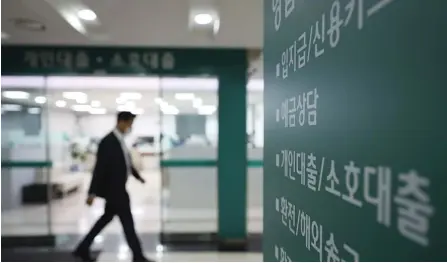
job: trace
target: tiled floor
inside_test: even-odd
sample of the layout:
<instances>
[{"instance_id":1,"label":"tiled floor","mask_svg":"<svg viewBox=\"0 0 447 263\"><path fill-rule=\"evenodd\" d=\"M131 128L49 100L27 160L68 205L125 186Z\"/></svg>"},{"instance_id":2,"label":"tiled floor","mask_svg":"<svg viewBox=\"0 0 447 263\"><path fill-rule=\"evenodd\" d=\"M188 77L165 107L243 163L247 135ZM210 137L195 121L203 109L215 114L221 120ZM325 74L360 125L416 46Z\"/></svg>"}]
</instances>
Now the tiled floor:
<instances>
[{"instance_id":1,"label":"tiled floor","mask_svg":"<svg viewBox=\"0 0 447 263\"><path fill-rule=\"evenodd\" d=\"M84 206L85 192L90 179L86 175L84 189L77 194L59 201L53 202L50 209L44 205L22 207L2 212L2 235L15 235L44 234L48 233L48 220L51 216L52 232L58 234L81 234L86 233L97 218L102 214L104 204L101 199L96 200L92 207ZM127 187L131 197L132 209L136 226L140 233L159 233L163 227L164 232L215 232L217 228L216 210L171 210L161 205L160 177L159 172L153 171L142 174L147 180L145 186L130 178ZM248 232L262 233L262 211L258 209L251 209L249 213ZM122 229L117 218L104 230L104 233L121 233ZM162 210L165 217L169 220L162 220Z\"/></svg>"},{"instance_id":2,"label":"tiled floor","mask_svg":"<svg viewBox=\"0 0 447 263\"><path fill-rule=\"evenodd\" d=\"M137 230L139 234L151 238L142 240L145 244L144 248L150 258L159 261L262 261L262 255L258 253L224 253L208 251L197 252L175 251L162 251L157 238L160 231L172 233L203 232L217 232L216 211L208 210L185 211L179 210L171 211L162 206L162 201L160 188L160 174L157 170L141 174L146 178L147 183L143 185L130 178L127 186L131 199L132 209ZM12 235L48 234L48 218L51 217L51 229L53 233L60 235L71 235L77 236L85 234L96 220L102 213L104 202L97 199L92 207L84 206L85 192L90 179L86 175L84 189L80 193L51 204L51 211L44 205L23 207L7 211L2 211L2 235ZM129 250L122 235L122 229L118 219L114 219L95 241L96 246L100 247L108 244L100 255L99 261L129 261ZM262 233L262 210L253 208L249 213L248 231L252 233ZM69 245L73 246L77 241L70 240ZM168 222L162 219L162 212L165 219L169 218Z\"/></svg>"},{"instance_id":3,"label":"tiled floor","mask_svg":"<svg viewBox=\"0 0 447 263\"><path fill-rule=\"evenodd\" d=\"M244 253L222 252L170 252L166 253L160 252L156 252L154 253L147 253L146 256L150 259L155 261L166 262L259 262L263 261L262 253ZM98 261L108 262L131 261L129 254L118 252L116 253L103 253L99 256Z\"/></svg>"},{"instance_id":4,"label":"tiled floor","mask_svg":"<svg viewBox=\"0 0 447 263\"><path fill-rule=\"evenodd\" d=\"M44 205L30 206L20 207L16 209L6 211L2 211L2 234L45 234L48 230L48 221L51 216L52 233L63 234L85 233L96 219L102 214L104 203L101 199L96 200L92 207L87 207L84 203L86 195L86 190L90 180L87 174L84 180L85 184L84 189L80 190L77 194L59 201L52 202L50 210ZM137 183L136 180L129 180L127 187L130 193L134 218L140 232L156 232L160 230L161 219L160 214L160 198L159 175L153 172L144 174L148 182L144 185ZM111 233L121 232L121 228L119 224L119 220L115 220L106 228L105 233Z\"/></svg>"}]
</instances>

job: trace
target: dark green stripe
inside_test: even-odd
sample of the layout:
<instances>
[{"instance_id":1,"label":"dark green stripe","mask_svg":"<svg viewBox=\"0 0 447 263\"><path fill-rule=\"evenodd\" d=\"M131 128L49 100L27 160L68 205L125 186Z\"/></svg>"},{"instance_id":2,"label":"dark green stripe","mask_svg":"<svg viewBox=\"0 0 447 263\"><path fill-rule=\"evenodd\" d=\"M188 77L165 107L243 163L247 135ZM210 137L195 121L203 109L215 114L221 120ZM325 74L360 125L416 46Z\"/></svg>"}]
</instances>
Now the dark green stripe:
<instances>
[{"instance_id":1,"label":"dark green stripe","mask_svg":"<svg viewBox=\"0 0 447 263\"><path fill-rule=\"evenodd\" d=\"M264 164L263 165L263 160L248 160L247 166L250 168L262 168Z\"/></svg>"},{"instance_id":2,"label":"dark green stripe","mask_svg":"<svg viewBox=\"0 0 447 263\"><path fill-rule=\"evenodd\" d=\"M217 166L217 160L209 160L199 159L195 160L187 159L185 160L162 160L160 164L162 168L163 167L213 167ZM41 168L48 167L48 168L52 167L52 161L3 161L1 164L2 168ZM263 160L248 160L247 166L253 168L263 167Z\"/></svg>"},{"instance_id":3,"label":"dark green stripe","mask_svg":"<svg viewBox=\"0 0 447 263\"><path fill-rule=\"evenodd\" d=\"M213 160L195 159L197 160L190 159L187 159L183 160L163 160L160 162L160 166L163 167L213 167L217 166L217 160ZM263 160L248 160L247 165L248 167L252 168L256 168L263 167Z\"/></svg>"},{"instance_id":4,"label":"dark green stripe","mask_svg":"<svg viewBox=\"0 0 447 263\"><path fill-rule=\"evenodd\" d=\"M50 161L2 161L1 164L2 168L51 168L53 163Z\"/></svg>"},{"instance_id":5,"label":"dark green stripe","mask_svg":"<svg viewBox=\"0 0 447 263\"><path fill-rule=\"evenodd\" d=\"M217 166L217 160L205 160L201 159L193 160L189 159L185 160L181 160L177 159L178 160L161 160L160 165L162 167L213 167Z\"/></svg>"}]
</instances>

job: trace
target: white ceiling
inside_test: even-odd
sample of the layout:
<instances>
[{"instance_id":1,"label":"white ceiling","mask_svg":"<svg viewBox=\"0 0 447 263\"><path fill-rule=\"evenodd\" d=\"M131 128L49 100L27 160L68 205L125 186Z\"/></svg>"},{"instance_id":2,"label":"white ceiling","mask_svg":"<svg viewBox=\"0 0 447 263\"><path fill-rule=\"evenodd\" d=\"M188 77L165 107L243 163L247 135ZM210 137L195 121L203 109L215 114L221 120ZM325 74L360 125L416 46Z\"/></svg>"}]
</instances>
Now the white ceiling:
<instances>
[{"instance_id":1,"label":"white ceiling","mask_svg":"<svg viewBox=\"0 0 447 263\"><path fill-rule=\"evenodd\" d=\"M261 48L263 40L263 1L257 0L98 0L1 0L2 10L1 14L2 32L7 33L11 37L1 42L16 44L46 44L95 45L144 46L173 47L224 47ZM220 29L216 35L194 32L189 29L189 18L191 10L199 10L204 7L212 8L219 14L220 22ZM73 13L81 8L90 8L97 14L98 20L93 24L86 25L87 33L83 34L77 31L64 19L62 14ZM43 32L33 32L16 28L10 19L23 18L31 19L44 23L47 29Z\"/></svg>"}]
</instances>

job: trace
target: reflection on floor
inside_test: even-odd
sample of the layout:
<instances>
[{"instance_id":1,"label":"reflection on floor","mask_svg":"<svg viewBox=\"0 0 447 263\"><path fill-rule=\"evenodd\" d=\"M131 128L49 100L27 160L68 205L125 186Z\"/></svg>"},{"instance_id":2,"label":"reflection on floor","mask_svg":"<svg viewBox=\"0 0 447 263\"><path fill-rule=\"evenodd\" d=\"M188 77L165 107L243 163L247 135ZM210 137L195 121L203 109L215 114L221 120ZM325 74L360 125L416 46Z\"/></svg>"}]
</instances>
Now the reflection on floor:
<instances>
[{"instance_id":1,"label":"reflection on floor","mask_svg":"<svg viewBox=\"0 0 447 263\"><path fill-rule=\"evenodd\" d=\"M154 252L156 253L146 253L146 256L150 259L155 261L166 262L262 262L263 258L261 253L246 253L212 252L180 252L160 253ZM109 262L128 261L132 259L125 255L120 256L115 253L101 253L97 261Z\"/></svg>"},{"instance_id":2,"label":"reflection on floor","mask_svg":"<svg viewBox=\"0 0 447 263\"><path fill-rule=\"evenodd\" d=\"M86 174L85 181L85 187L79 193L61 200L53 202L50 209L44 205L26 206L11 210L2 211L2 235L37 234L48 234L48 221L51 216L52 232L58 234L82 234L88 231L93 222L102 214L104 203L101 199L96 200L92 207L85 206L86 191L90 178ZM131 177L127 185L131 200L133 214L138 231L146 233L159 233L163 224L163 230L169 232L215 232L217 228L216 216L217 210L173 210L162 206L161 198L160 175L158 171L149 171L142 174L146 179L146 184L142 185ZM258 209L249 209L248 232L262 233L262 211ZM121 226L117 218L105 229L104 233L121 233ZM165 220L160 219L163 210Z\"/></svg>"},{"instance_id":3,"label":"reflection on floor","mask_svg":"<svg viewBox=\"0 0 447 263\"><path fill-rule=\"evenodd\" d=\"M48 231L48 221L51 216L52 232L58 234L70 234L77 233L82 234L88 231L93 222L101 215L103 211L104 203L102 199L97 199L92 207L87 207L84 202L86 197L86 192L90 179L88 174L86 174L84 188L76 194L58 201L52 202L50 210L47 205L26 206L7 211L2 211L2 234L46 234ZM160 193L159 174L153 172L142 175L147 179L147 183L143 185L130 178L127 187L131 197L132 209L138 230L142 232L158 232L160 229ZM104 233L121 233L121 227L117 218L105 229Z\"/></svg>"},{"instance_id":4,"label":"reflection on floor","mask_svg":"<svg viewBox=\"0 0 447 263\"><path fill-rule=\"evenodd\" d=\"M225 253L215 252L205 249L200 252L191 252L187 249L180 251L163 251L158 241L158 234L162 231L172 233L184 233L217 232L216 210L199 210L195 211L187 210L170 210L163 206L163 201L160 184L160 173L156 170L141 173L146 180L146 184L142 185L131 177L127 186L131 199L133 213L137 230L142 237L143 244L148 257L158 261L262 261L262 255L258 253ZM48 234L48 219L51 218L51 232L60 235L69 235L77 237L70 240L68 248L73 247L80 235L85 234L96 220L102 213L104 204L102 200L96 200L92 208L84 205L86 190L90 180L89 175L85 175L85 188L77 194L59 201L52 202L51 209L44 205L26 206L2 212L2 235L15 235ZM105 247L99 257L99 261L128 261L130 254L125 242L119 220L115 219L95 241L96 245ZM258 209L253 209L248 212L249 221L247 226L250 233L262 233L262 211ZM115 245L103 246L107 243Z\"/></svg>"}]
</instances>

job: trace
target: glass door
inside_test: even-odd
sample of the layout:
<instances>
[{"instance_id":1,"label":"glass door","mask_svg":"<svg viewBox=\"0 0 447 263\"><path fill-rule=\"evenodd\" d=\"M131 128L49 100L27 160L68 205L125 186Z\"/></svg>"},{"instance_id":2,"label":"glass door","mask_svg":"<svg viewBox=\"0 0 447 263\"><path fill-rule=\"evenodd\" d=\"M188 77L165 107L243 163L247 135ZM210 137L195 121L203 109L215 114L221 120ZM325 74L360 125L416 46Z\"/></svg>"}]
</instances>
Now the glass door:
<instances>
[{"instance_id":1,"label":"glass door","mask_svg":"<svg viewBox=\"0 0 447 263\"><path fill-rule=\"evenodd\" d=\"M263 228L263 146L264 138L263 99L263 90L250 89L250 85L247 92L247 161L247 229L249 234L262 234Z\"/></svg>"},{"instance_id":2,"label":"glass door","mask_svg":"<svg viewBox=\"0 0 447 263\"><path fill-rule=\"evenodd\" d=\"M162 216L162 235L163 241L173 241L185 235L205 235L217 232L217 149L218 131L217 108L217 93L218 81L214 78L206 78L189 77L185 78L160 78L161 93L156 102L159 108L162 131L160 136L162 148L161 170L163 195Z\"/></svg>"},{"instance_id":3,"label":"glass door","mask_svg":"<svg viewBox=\"0 0 447 263\"><path fill-rule=\"evenodd\" d=\"M25 77L21 76L15 77L2 76L2 95L1 99L2 121L1 129L2 139L2 173L1 180L2 194L1 198L2 220L2 238L20 236L30 239L25 241L30 242L33 237L50 235L53 231L51 221L52 206L50 201L54 196L50 190L50 174L52 166L50 155L48 129L48 111L45 77ZM3 242L7 243L7 239Z\"/></svg>"}]
</instances>

